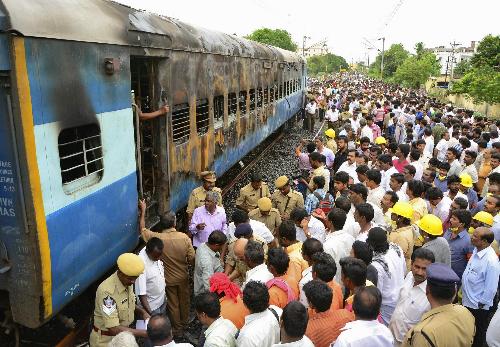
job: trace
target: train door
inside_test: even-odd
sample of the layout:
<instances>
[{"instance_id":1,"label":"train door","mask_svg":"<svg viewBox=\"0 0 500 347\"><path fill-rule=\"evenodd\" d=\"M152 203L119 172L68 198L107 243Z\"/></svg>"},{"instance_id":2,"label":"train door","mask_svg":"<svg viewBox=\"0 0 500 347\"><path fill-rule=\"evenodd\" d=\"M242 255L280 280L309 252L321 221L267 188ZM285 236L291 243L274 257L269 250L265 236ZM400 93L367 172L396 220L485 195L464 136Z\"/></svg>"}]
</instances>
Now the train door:
<instances>
[{"instance_id":1,"label":"train door","mask_svg":"<svg viewBox=\"0 0 500 347\"><path fill-rule=\"evenodd\" d=\"M158 223L160 214L166 209L169 183L168 178L168 154L166 136L166 117L162 116L147 120L140 120L137 109L133 106L135 130L138 190L140 198L145 200L147 205L146 216L146 224L150 227ZM159 58L131 57L130 63L132 95L133 101L140 109L142 113L149 113L157 110L168 103L166 89L162 87L161 75L160 71L164 66L166 59Z\"/></svg>"}]
</instances>

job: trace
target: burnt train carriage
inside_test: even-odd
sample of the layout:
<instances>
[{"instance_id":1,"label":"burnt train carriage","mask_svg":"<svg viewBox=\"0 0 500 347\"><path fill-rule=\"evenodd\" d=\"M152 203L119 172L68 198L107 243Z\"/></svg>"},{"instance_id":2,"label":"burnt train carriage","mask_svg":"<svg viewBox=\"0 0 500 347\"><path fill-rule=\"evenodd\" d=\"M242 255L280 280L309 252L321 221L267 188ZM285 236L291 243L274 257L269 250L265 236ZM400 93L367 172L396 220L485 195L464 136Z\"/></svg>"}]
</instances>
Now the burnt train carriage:
<instances>
[{"instance_id":1,"label":"burnt train carriage","mask_svg":"<svg viewBox=\"0 0 500 347\"><path fill-rule=\"evenodd\" d=\"M159 214L169 209L178 210L186 204L190 191L199 184L197 176L201 170L214 169L219 176L301 109L305 82L305 67L302 59L296 54L231 36L194 27L176 20L138 11L116 3L100 0L0 0L0 306L11 310L14 321L29 327L40 326L114 265L118 254L133 249L137 242L137 198L142 195L147 199L150 222ZM131 109L132 98L141 105L143 111L154 110L167 102L171 110L167 116L140 124Z\"/></svg>"}]
</instances>

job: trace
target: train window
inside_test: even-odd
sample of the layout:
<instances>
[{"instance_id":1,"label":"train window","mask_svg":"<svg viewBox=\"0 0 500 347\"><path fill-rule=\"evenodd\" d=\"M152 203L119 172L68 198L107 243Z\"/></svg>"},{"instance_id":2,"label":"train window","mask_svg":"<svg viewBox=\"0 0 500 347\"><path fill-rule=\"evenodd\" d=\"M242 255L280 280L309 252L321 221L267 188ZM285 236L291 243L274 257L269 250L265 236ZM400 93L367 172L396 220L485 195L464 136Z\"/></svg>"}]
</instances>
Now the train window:
<instances>
[{"instance_id":1,"label":"train window","mask_svg":"<svg viewBox=\"0 0 500 347\"><path fill-rule=\"evenodd\" d=\"M263 92L262 88L259 88L257 94L257 108L261 108L262 107L263 99Z\"/></svg>"},{"instance_id":2,"label":"train window","mask_svg":"<svg viewBox=\"0 0 500 347\"><path fill-rule=\"evenodd\" d=\"M222 95L218 95L220 96L216 96L213 98L214 116L214 129L218 129L218 128L222 127L223 123L224 111L224 96Z\"/></svg>"},{"instance_id":3,"label":"train window","mask_svg":"<svg viewBox=\"0 0 500 347\"><path fill-rule=\"evenodd\" d=\"M282 84L280 84L279 87L278 99L282 99L283 97L283 93L284 83Z\"/></svg>"},{"instance_id":4,"label":"train window","mask_svg":"<svg viewBox=\"0 0 500 347\"><path fill-rule=\"evenodd\" d=\"M250 89L249 94L250 104L250 108L249 106L250 111L251 111L255 110L256 102L256 100L255 89Z\"/></svg>"},{"instance_id":5,"label":"train window","mask_svg":"<svg viewBox=\"0 0 500 347\"><path fill-rule=\"evenodd\" d=\"M189 104L187 103L181 103L173 106L172 119L172 135L174 144L179 144L186 143L189 138L190 131Z\"/></svg>"},{"instance_id":6,"label":"train window","mask_svg":"<svg viewBox=\"0 0 500 347\"><path fill-rule=\"evenodd\" d=\"M270 87L269 92L269 97L270 95L269 102L272 103L273 103L275 98L275 89L274 87Z\"/></svg>"},{"instance_id":7,"label":"train window","mask_svg":"<svg viewBox=\"0 0 500 347\"><path fill-rule=\"evenodd\" d=\"M65 129L61 131L58 137L58 145L63 189L66 194L70 194L78 190L89 186L98 183L101 179L103 175L103 153L102 149L100 128L96 123L83 126Z\"/></svg>"},{"instance_id":8,"label":"train window","mask_svg":"<svg viewBox=\"0 0 500 347\"><path fill-rule=\"evenodd\" d=\"M279 86L277 81L275 81L274 88L275 93L274 97L275 95L274 99L277 100L279 99Z\"/></svg>"},{"instance_id":9,"label":"train window","mask_svg":"<svg viewBox=\"0 0 500 347\"><path fill-rule=\"evenodd\" d=\"M228 124L230 124L235 121L237 111L238 99L237 101L236 93L229 93L228 96Z\"/></svg>"},{"instance_id":10,"label":"train window","mask_svg":"<svg viewBox=\"0 0 500 347\"><path fill-rule=\"evenodd\" d=\"M247 105L246 101L247 95L247 91L240 91L239 96L239 103L240 115L243 116L247 113Z\"/></svg>"},{"instance_id":11,"label":"train window","mask_svg":"<svg viewBox=\"0 0 500 347\"><path fill-rule=\"evenodd\" d=\"M269 90L266 86L266 88L264 88L263 101L264 106L267 106L269 101L268 102L269 98Z\"/></svg>"},{"instance_id":12,"label":"train window","mask_svg":"<svg viewBox=\"0 0 500 347\"><path fill-rule=\"evenodd\" d=\"M203 135L208 132L209 122L209 104L207 99L202 99L197 101L196 108L196 129L199 136Z\"/></svg>"}]
</instances>

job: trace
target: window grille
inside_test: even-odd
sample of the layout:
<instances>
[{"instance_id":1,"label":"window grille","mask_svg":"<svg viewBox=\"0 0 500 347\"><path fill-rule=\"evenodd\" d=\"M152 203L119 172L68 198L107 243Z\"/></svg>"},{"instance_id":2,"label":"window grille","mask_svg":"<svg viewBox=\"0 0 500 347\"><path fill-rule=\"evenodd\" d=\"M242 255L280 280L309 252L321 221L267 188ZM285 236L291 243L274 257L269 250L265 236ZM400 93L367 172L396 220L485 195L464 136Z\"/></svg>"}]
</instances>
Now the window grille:
<instances>
[{"instance_id":1,"label":"window grille","mask_svg":"<svg viewBox=\"0 0 500 347\"><path fill-rule=\"evenodd\" d=\"M256 100L255 89L250 89L249 94L250 104L250 108L249 106L250 111L251 111L255 110L256 104Z\"/></svg>"},{"instance_id":2,"label":"window grille","mask_svg":"<svg viewBox=\"0 0 500 347\"><path fill-rule=\"evenodd\" d=\"M284 84L285 83L279 85L279 94L278 99L282 99L283 97L283 90Z\"/></svg>"},{"instance_id":3,"label":"window grille","mask_svg":"<svg viewBox=\"0 0 500 347\"><path fill-rule=\"evenodd\" d=\"M228 124L230 124L235 121L237 110L238 100L236 94L237 93L229 93L228 96Z\"/></svg>"},{"instance_id":4,"label":"window grille","mask_svg":"<svg viewBox=\"0 0 500 347\"><path fill-rule=\"evenodd\" d=\"M270 98L269 102L272 103L274 102L275 96L275 89L274 87L270 87L269 94L270 94Z\"/></svg>"},{"instance_id":5,"label":"window grille","mask_svg":"<svg viewBox=\"0 0 500 347\"><path fill-rule=\"evenodd\" d=\"M197 101L196 108L196 129L199 136L203 135L208 132L209 122L209 104L207 99L202 99Z\"/></svg>"},{"instance_id":6,"label":"window grille","mask_svg":"<svg viewBox=\"0 0 500 347\"><path fill-rule=\"evenodd\" d=\"M103 155L100 130L98 124L91 124L87 125L65 129L61 131L58 137L58 146L60 162L62 182L64 191L69 194L75 191L97 183L100 181L103 175Z\"/></svg>"},{"instance_id":7,"label":"window grille","mask_svg":"<svg viewBox=\"0 0 500 347\"><path fill-rule=\"evenodd\" d=\"M220 96L215 96L213 100L214 114L214 129L216 129L222 127L223 123L224 111L224 96L222 95L218 95Z\"/></svg>"},{"instance_id":8,"label":"window grille","mask_svg":"<svg viewBox=\"0 0 500 347\"><path fill-rule=\"evenodd\" d=\"M263 92L262 88L258 88L257 95L257 108L261 108L262 107L263 99Z\"/></svg>"},{"instance_id":9,"label":"window grille","mask_svg":"<svg viewBox=\"0 0 500 347\"><path fill-rule=\"evenodd\" d=\"M247 91L240 91L239 96L239 103L240 115L243 116L247 113L247 106L246 101L247 95Z\"/></svg>"},{"instance_id":10,"label":"window grille","mask_svg":"<svg viewBox=\"0 0 500 347\"><path fill-rule=\"evenodd\" d=\"M266 88L264 88L263 95L263 102L264 106L267 106L269 101L269 90L266 86Z\"/></svg>"},{"instance_id":11,"label":"window grille","mask_svg":"<svg viewBox=\"0 0 500 347\"><path fill-rule=\"evenodd\" d=\"M176 144L180 144L185 143L189 140L190 130L189 103L181 103L173 106L172 119L172 130L173 142Z\"/></svg>"}]
</instances>

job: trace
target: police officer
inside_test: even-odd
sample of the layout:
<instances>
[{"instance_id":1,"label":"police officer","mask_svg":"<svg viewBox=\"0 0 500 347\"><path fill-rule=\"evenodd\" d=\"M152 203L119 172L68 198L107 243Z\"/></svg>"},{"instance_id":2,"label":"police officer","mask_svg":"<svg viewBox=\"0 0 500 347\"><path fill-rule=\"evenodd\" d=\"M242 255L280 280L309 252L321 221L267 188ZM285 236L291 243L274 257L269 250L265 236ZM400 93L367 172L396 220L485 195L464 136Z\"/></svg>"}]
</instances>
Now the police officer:
<instances>
[{"instance_id":1,"label":"police officer","mask_svg":"<svg viewBox=\"0 0 500 347\"><path fill-rule=\"evenodd\" d=\"M288 177L286 176L281 176L276 179L275 184L276 189L271 196L272 206L278 210L282 219L288 219L291 211L297 207L304 208L304 199L301 193L291 189Z\"/></svg>"},{"instance_id":2,"label":"police officer","mask_svg":"<svg viewBox=\"0 0 500 347\"><path fill-rule=\"evenodd\" d=\"M190 221L194 211L196 208L204 205L207 191L214 191L219 193L217 204L218 206L222 206L222 193L221 188L215 187L216 177L215 172L211 171L203 171L200 175L202 182L202 186L195 188L191 193L189 198L188 205L186 210L188 215L188 221Z\"/></svg>"},{"instance_id":3,"label":"police officer","mask_svg":"<svg viewBox=\"0 0 500 347\"><path fill-rule=\"evenodd\" d=\"M471 346L475 333L475 325L474 318L467 308L460 305L451 304L457 292L457 284L461 280L450 267L441 263L433 263L427 269L427 282L426 295L431 306L431 310L424 314L418 324L407 333L403 346L428 347L442 347Z\"/></svg>"},{"instance_id":4,"label":"police officer","mask_svg":"<svg viewBox=\"0 0 500 347\"><path fill-rule=\"evenodd\" d=\"M135 254L131 253L124 253L118 257L117 264L118 270L99 285L96 294L93 324L93 328L90 336L89 341L91 347L105 347L111 341L112 337L123 331L128 331L137 337L147 337L147 331L129 328L129 326L134 320L134 313L142 319L146 320L151 316L142 308L136 305L133 285L138 276L143 273L145 265L141 258Z\"/></svg>"},{"instance_id":5,"label":"police officer","mask_svg":"<svg viewBox=\"0 0 500 347\"><path fill-rule=\"evenodd\" d=\"M249 212L257 208L257 202L259 198L266 197L270 198L271 196L269 189L266 183L264 183L260 174L253 172L250 177L250 183L240 189L240 194L236 201L236 207L245 211Z\"/></svg>"},{"instance_id":6,"label":"police officer","mask_svg":"<svg viewBox=\"0 0 500 347\"><path fill-rule=\"evenodd\" d=\"M272 204L271 200L267 197L261 197L257 202L258 207L255 209L249 212L248 216L251 219L259 221L265 224L267 228L271 231L276 238L277 229L281 223L281 219L279 211L275 208L272 208Z\"/></svg>"}]
</instances>

